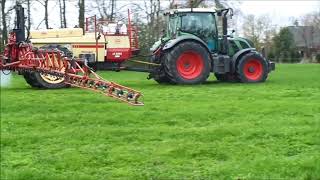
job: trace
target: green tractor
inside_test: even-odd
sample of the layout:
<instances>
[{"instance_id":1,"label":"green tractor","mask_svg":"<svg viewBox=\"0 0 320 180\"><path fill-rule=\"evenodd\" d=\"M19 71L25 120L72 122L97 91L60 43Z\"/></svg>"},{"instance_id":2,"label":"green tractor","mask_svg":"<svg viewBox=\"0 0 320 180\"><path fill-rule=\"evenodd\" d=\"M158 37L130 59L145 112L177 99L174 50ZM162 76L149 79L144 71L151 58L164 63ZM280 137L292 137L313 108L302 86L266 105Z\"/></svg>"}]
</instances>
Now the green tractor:
<instances>
[{"instance_id":1,"label":"green tractor","mask_svg":"<svg viewBox=\"0 0 320 180\"><path fill-rule=\"evenodd\" d=\"M212 71L215 75L218 81L251 83L264 82L267 78L269 73L275 69L275 64L266 59L261 53L257 52L253 45L249 40L242 38L236 38L227 34L228 14L232 18L233 12L232 8L217 10L202 8L189 8L187 9L178 9L170 10L164 14L167 20L167 27L162 38L153 45L151 49L153 55L151 61L160 65L154 68L149 76L159 83L182 84L199 84L205 82ZM222 19L222 36L218 32L217 19Z\"/></svg>"}]
</instances>

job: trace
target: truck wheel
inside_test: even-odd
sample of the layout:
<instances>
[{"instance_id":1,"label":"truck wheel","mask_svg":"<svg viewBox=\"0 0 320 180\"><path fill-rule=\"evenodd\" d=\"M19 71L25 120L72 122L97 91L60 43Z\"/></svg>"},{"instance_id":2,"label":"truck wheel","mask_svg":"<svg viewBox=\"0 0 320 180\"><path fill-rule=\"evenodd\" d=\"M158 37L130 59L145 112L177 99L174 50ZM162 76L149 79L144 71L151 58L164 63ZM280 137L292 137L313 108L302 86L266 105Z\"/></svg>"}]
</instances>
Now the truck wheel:
<instances>
[{"instance_id":1,"label":"truck wheel","mask_svg":"<svg viewBox=\"0 0 320 180\"><path fill-rule=\"evenodd\" d=\"M268 65L266 60L259 54L255 52L253 52L245 55L241 58L237 66L237 74L240 81L244 83L252 83L263 82L267 79L268 73Z\"/></svg>"},{"instance_id":2,"label":"truck wheel","mask_svg":"<svg viewBox=\"0 0 320 180\"><path fill-rule=\"evenodd\" d=\"M210 73L210 59L208 51L204 47L199 44L195 42L189 42L184 42L180 43L170 50L166 52L165 57L165 62L164 60L166 74L172 83L181 84L199 84L205 82L208 77Z\"/></svg>"},{"instance_id":3,"label":"truck wheel","mask_svg":"<svg viewBox=\"0 0 320 180\"><path fill-rule=\"evenodd\" d=\"M239 79L238 79L236 74L227 73L225 74L219 74L215 73L215 76L218 81L225 82L239 82Z\"/></svg>"}]
</instances>

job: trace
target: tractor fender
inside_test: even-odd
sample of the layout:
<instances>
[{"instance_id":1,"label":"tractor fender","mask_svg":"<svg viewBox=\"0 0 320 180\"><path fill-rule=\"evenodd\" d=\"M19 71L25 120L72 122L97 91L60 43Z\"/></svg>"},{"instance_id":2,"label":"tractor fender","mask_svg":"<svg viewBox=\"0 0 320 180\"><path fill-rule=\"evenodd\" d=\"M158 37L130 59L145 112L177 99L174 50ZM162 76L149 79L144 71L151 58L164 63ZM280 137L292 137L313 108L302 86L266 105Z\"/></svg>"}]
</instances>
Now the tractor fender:
<instances>
[{"instance_id":1,"label":"tractor fender","mask_svg":"<svg viewBox=\"0 0 320 180\"><path fill-rule=\"evenodd\" d=\"M239 51L235 54L233 56L231 60L231 71L233 74L236 70L236 65L238 60L244 55L251 52L256 51L256 49L254 48L245 48L247 49L243 49Z\"/></svg>"},{"instance_id":2,"label":"tractor fender","mask_svg":"<svg viewBox=\"0 0 320 180\"><path fill-rule=\"evenodd\" d=\"M167 42L166 43L163 48L163 50L165 50L169 49L173 47L177 44L183 41L185 41L190 40L195 41L204 46L208 51L209 52L210 52L208 48L206 43L202 40L199 38L195 36L185 35L181 35L183 36L180 36L174 39L172 39Z\"/></svg>"}]
</instances>

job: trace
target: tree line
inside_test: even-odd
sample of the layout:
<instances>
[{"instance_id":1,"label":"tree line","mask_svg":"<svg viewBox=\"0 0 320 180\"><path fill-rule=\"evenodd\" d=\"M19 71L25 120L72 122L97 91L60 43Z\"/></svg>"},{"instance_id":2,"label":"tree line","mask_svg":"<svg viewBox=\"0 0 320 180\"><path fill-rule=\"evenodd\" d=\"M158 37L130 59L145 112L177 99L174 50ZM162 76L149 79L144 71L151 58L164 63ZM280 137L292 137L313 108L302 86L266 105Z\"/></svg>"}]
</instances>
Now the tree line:
<instances>
[{"instance_id":1,"label":"tree line","mask_svg":"<svg viewBox=\"0 0 320 180\"><path fill-rule=\"evenodd\" d=\"M320 43L319 41L320 37L320 11L316 11L306 14L299 19L293 19L291 25L287 27L279 27L271 23L272 22L271 18L267 15L258 16L250 15L245 16L243 26L244 36L253 42L258 50L265 52L267 57L275 62L294 63L303 61L310 62L314 60L320 63L320 51L319 53ZM318 42L314 42L313 37L318 37Z\"/></svg>"}]
</instances>

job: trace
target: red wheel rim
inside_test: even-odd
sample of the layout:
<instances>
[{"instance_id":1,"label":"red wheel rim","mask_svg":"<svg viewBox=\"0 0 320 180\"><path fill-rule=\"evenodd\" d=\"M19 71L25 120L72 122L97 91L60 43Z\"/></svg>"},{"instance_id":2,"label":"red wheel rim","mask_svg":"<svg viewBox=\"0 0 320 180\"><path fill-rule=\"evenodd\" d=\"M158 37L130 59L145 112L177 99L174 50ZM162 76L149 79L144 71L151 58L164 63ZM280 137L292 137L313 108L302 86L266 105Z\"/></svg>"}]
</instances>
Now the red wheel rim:
<instances>
[{"instance_id":1,"label":"red wheel rim","mask_svg":"<svg viewBox=\"0 0 320 180\"><path fill-rule=\"evenodd\" d=\"M247 79L255 81L260 79L263 73L263 66L261 62L257 59L250 59L245 63L243 71L244 71L244 74Z\"/></svg>"},{"instance_id":2,"label":"red wheel rim","mask_svg":"<svg viewBox=\"0 0 320 180\"><path fill-rule=\"evenodd\" d=\"M176 62L177 69L179 74L185 79L187 79L189 80L197 78L202 72L204 68L204 64L201 55L197 53L192 51L189 51L182 54L181 54Z\"/></svg>"}]
</instances>

